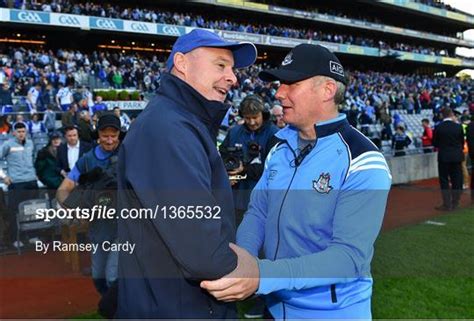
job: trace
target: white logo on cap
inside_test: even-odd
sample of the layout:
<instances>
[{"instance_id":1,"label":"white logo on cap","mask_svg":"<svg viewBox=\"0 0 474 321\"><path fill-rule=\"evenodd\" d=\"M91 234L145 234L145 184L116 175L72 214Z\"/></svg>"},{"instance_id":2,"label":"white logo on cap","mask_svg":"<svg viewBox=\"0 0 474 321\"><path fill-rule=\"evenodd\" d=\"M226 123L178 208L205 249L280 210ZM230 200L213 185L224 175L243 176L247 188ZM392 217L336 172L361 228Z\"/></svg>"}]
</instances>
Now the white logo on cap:
<instances>
[{"instance_id":1,"label":"white logo on cap","mask_svg":"<svg viewBox=\"0 0 474 321\"><path fill-rule=\"evenodd\" d=\"M338 75L344 77L344 71L342 65L334 61L330 61L330 72Z\"/></svg>"},{"instance_id":2,"label":"white logo on cap","mask_svg":"<svg viewBox=\"0 0 474 321\"><path fill-rule=\"evenodd\" d=\"M292 63L293 62L292 55L294 53L290 52L284 59L281 64L283 66L285 66Z\"/></svg>"}]
</instances>

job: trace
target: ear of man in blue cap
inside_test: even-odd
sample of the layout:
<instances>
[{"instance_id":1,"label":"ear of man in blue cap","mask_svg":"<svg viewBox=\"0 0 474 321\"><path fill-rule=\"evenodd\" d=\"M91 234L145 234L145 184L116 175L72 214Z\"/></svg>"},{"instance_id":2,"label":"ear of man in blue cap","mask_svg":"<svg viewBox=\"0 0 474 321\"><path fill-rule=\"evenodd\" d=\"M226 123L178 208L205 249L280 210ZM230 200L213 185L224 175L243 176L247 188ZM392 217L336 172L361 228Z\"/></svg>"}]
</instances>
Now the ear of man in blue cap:
<instances>
[{"instance_id":1,"label":"ear of man in blue cap","mask_svg":"<svg viewBox=\"0 0 474 321\"><path fill-rule=\"evenodd\" d=\"M178 38L173 46L172 51L167 61L167 68L169 72L173 67L173 61L174 55L178 52L185 54L197 48L203 47L222 48L226 48L232 51L234 58L234 68L243 68L251 65L255 62L257 55L257 51L255 45L249 42L231 42L223 39L215 33L202 29L194 29L193 31Z\"/></svg>"}]
</instances>

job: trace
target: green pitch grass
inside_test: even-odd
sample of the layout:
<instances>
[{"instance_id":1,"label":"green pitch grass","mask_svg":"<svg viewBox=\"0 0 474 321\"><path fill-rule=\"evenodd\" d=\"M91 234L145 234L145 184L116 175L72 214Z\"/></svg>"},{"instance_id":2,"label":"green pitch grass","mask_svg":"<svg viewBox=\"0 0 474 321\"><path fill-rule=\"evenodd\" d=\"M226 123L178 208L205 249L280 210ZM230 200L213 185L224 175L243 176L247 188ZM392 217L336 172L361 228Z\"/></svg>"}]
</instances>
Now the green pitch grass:
<instances>
[{"instance_id":1,"label":"green pitch grass","mask_svg":"<svg viewBox=\"0 0 474 321\"><path fill-rule=\"evenodd\" d=\"M431 219L431 224L424 223L408 227L401 228L383 233L376 242L374 258L372 264L372 268L374 280L374 290L372 303L373 319L462 319L466 318L474 319L474 208L472 207ZM77 317L82 319L101 318L95 312ZM251 305L244 302L239 304L240 316Z\"/></svg>"},{"instance_id":2,"label":"green pitch grass","mask_svg":"<svg viewBox=\"0 0 474 321\"><path fill-rule=\"evenodd\" d=\"M374 278L373 313L374 318L432 319L443 318L474 318L474 209L472 207L432 219L432 224L420 224L389 231L382 234L376 244L372 269Z\"/></svg>"}]
</instances>

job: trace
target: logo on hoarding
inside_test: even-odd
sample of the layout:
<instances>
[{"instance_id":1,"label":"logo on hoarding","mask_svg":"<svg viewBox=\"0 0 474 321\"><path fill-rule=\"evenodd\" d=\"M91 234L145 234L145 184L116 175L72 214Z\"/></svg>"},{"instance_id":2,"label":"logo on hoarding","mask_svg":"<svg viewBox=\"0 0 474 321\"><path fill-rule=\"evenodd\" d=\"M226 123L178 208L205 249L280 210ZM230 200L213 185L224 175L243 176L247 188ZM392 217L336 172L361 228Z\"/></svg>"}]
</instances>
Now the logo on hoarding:
<instances>
[{"instance_id":1,"label":"logo on hoarding","mask_svg":"<svg viewBox=\"0 0 474 321\"><path fill-rule=\"evenodd\" d=\"M63 15L59 17L59 22L62 24L68 25L79 26L80 24L79 18L71 16L65 16Z\"/></svg>"},{"instance_id":2,"label":"logo on hoarding","mask_svg":"<svg viewBox=\"0 0 474 321\"><path fill-rule=\"evenodd\" d=\"M180 36L181 34L180 29L174 26L169 26L167 25L163 27L162 28L163 33L168 34L166 35L176 36Z\"/></svg>"},{"instance_id":3,"label":"logo on hoarding","mask_svg":"<svg viewBox=\"0 0 474 321\"><path fill-rule=\"evenodd\" d=\"M98 19L96 20L96 24L99 28L108 29L118 29L117 27L113 21L108 19Z\"/></svg>"},{"instance_id":4,"label":"logo on hoarding","mask_svg":"<svg viewBox=\"0 0 474 321\"><path fill-rule=\"evenodd\" d=\"M37 13L25 11L23 11L18 14L18 18L20 21L31 22L42 23L43 21L39 15Z\"/></svg>"},{"instance_id":5,"label":"logo on hoarding","mask_svg":"<svg viewBox=\"0 0 474 321\"><path fill-rule=\"evenodd\" d=\"M131 29L134 31L148 32L149 30L149 29L146 24L140 23L132 23L131 25Z\"/></svg>"}]
</instances>

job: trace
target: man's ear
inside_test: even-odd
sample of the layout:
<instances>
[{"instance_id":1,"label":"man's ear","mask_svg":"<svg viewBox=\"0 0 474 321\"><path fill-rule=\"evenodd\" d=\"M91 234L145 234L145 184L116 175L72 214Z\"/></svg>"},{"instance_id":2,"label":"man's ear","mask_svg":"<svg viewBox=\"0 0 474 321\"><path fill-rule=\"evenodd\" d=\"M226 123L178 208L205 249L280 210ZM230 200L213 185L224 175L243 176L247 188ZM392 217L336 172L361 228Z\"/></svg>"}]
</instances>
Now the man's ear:
<instances>
[{"instance_id":1,"label":"man's ear","mask_svg":"<svg viewBox=\"0 0 474 321\"><path fill-rule=\"evenodd\" d=\"M333 100L335 95L337 91L337 86L336 82L332 81L327 81L324 88L325 90L325 101L328 101Z\"/></svg>"},{"instance_id":2,"label":"man's ear","mask_svg":"<svg viewBox=\"0 0 474 321\"><path fill-rule=\"evenodd\" d=\"M186 58L184 54L180 52L178 52L174 55L173 59L173 63L174 67L179 74L184 74L186 73L187 63Z\"/></svg>"}]
</instances>

